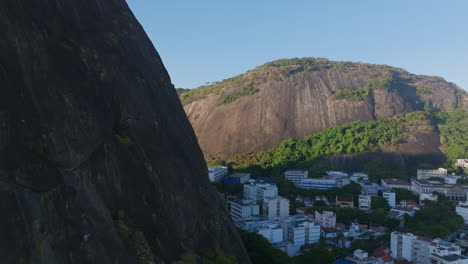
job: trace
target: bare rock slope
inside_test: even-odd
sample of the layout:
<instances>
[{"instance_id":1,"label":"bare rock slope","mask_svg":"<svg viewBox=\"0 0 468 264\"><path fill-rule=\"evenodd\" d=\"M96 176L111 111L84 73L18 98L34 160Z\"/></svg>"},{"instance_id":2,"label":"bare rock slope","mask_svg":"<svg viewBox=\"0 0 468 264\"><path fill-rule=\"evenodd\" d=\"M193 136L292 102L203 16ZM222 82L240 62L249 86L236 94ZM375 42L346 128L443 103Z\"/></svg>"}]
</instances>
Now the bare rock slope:
<instances>
[{"instance_id":1,"label":"bare rock slope","mask_svg":"<svg viewBox=\"0 0 468 264\"><path fill-rule=\"evenodd\" d=\"M186 112L193 126L205 156L219 155L225 158L240 153L260 151L275 147L283 140L290 138L298 139L326 128L358 120L366 121L386 118L401 113L406 113L422 109L427 105L436 109L445 110L468 106L468 95L455 85L447 82L438 77L414 75L404 70L383 65L376 65L346 62L334 62L318 58L303 58L301 59L278 60L256 68L242 75L221 82L191 90L180 95Z\"/></svg>"},{"instance_id":2,"label":"bare rock slope","mask_svg":"<svg viewBox=\"0 0 468 264\"><path fill-rule=\"evenodd\" d=\"M215 190L208 182L206 165L192 129L160 58L124 0L95 1L91 0L3 0L0 4L0 80L2 93L0 100L0 263L172 263L184 256L196 259L207 247L214 253L226 253L236 256L240 264L249 262L240 238L227 215L224 206Z\"/></svg>"}]
</instances>

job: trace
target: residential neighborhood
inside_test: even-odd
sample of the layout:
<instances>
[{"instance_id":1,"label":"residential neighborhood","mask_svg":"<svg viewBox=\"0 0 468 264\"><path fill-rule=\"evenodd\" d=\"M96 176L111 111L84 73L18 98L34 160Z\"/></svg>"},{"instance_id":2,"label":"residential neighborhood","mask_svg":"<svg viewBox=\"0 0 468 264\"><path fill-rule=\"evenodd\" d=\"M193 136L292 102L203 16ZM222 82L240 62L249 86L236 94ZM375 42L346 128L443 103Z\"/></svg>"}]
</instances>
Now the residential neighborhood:
<instances>
[{"instance_id":1,"label":"residential neighborhood","mask_svg":"<svg viewBox=\"0 0 468 264\"><path fill-rule=\"evenodd\" d=\"M303 254L313 247L323 247L329 250L337 250L346 255L334 262L338 264L357 263L438 263L457 264L468 263L468 258L464 255L468 247L468 229L461 228L443 237L428 237L409 232L418 213L439 202L453 205L452 213L463 219L463 224L468 224L468 205L467 201L468 185L463 184L466 175L457 175L449 173L447 169L418 169L415 175L408 180L397 178L382 178L378 183L371 181L369 175L363 172L325 171L321 177L310 177L308 170L287 169L280 179L265 177L252 178L249 173L227 173L227 167L210 167L210 180L219 184L237 186L236 193L225 193L226 206L236 226L245 231L255 233L262 236L275 248L291 256ZM286 193L280 188L288 182L298 190L316 194L311 196L298 194L291 198L291 193ZM354 192L338 191L347 189L354 190ZM465 164L461 161L457 160L457 164Z\"/></svg>"}]
</instances>

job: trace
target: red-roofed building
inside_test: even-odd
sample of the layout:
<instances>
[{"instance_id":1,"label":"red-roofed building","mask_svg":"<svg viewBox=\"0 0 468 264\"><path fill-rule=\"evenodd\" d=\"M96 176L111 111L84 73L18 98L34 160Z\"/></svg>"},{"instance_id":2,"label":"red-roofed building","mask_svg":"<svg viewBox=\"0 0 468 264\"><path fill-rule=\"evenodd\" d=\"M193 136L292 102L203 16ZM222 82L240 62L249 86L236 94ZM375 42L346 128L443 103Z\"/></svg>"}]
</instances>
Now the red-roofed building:
<instances>
[{"instance_id":1,"label":"red-roofed building","mask_svg":"<svg viewBox=\"0 0 468 264\"><path fill-rule=\"evenodd\" d=\"M383 179L381 180L381 184L383 187L394 188L400 188L408 190L411 190L412 186L412 185L410 182L399 179L389 178L385 179Z\"/></svg>"}]
</instances>

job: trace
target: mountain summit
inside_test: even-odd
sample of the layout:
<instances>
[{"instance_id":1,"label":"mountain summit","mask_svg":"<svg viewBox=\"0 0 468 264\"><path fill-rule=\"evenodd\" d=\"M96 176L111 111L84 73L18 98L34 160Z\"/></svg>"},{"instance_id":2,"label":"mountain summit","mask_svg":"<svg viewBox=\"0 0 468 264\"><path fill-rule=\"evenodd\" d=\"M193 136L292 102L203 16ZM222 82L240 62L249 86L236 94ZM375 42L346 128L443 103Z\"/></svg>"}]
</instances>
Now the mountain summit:
<instances>
[{"instance_id":1,"label":"mountain summit","mask_svg":"<svg viewBox=\"0 0 468 264\"><path fill-rule=\"evenodd\" d=\"M401 113L407 113L423 109L426 105L439 110L448 110L468 107L468 95L463 90L439 77L415 75L401 69L388 66L360 63L331 61L321 58L297 58L277 60L263 65L236 77L188 91L180 90L180 98L196 133L205 156L219 155L224 158L240 153L261 151L275 147L283 140L291 138L298 139L327 128L358 120L365 121L383 119Z\"/></svg>"}]
</instances>

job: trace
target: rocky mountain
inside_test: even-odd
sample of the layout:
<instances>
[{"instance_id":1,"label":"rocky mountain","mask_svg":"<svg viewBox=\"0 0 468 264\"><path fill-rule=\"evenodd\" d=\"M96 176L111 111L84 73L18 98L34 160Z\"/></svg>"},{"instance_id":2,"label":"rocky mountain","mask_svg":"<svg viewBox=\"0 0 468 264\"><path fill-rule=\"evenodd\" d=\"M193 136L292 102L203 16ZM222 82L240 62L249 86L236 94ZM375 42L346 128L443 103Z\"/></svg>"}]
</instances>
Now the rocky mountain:
<instances>
[{"instance_id":1,"label":"rocky mountain","mask_svg":"<svg viewBox=\"0 0 468 264\"><path fill-rule=\"evenodd\" d=\"M239 263L250 263L239 236L226 213L224 205L207 179L207 169L195 135L159 56L124 0L97 1L91 0L5 0L0 3L0 26L2 33L0 40L0 81L2 88L0 99L0 209L0 263L171 263L181 260L193 263L204 260L229 259L232 254Z\"/></svg>"},{"instance_id":2,"label":"rocky mountain","mask_svg":"<svg viewBox=\"0 0 468 264\"><path fill-rule=\"evenodd\" d=\"M318 58L303 58L299 59L280 60L267 63L246 73L224 81L189 91L181 90L180 96L187 114L193 126L205 156L219 155L224 158L240 153L264 150L278 146L279 142L289 138L298 139L327 128L358 120L365 121L381 119L401 113L407 113L422 109L427 105L435 109L446 110L468 107L468 96L463 90L439 77L415 75L401 69L388 66L346 62L336 62Z\"/></svg>"}]
</instances>

